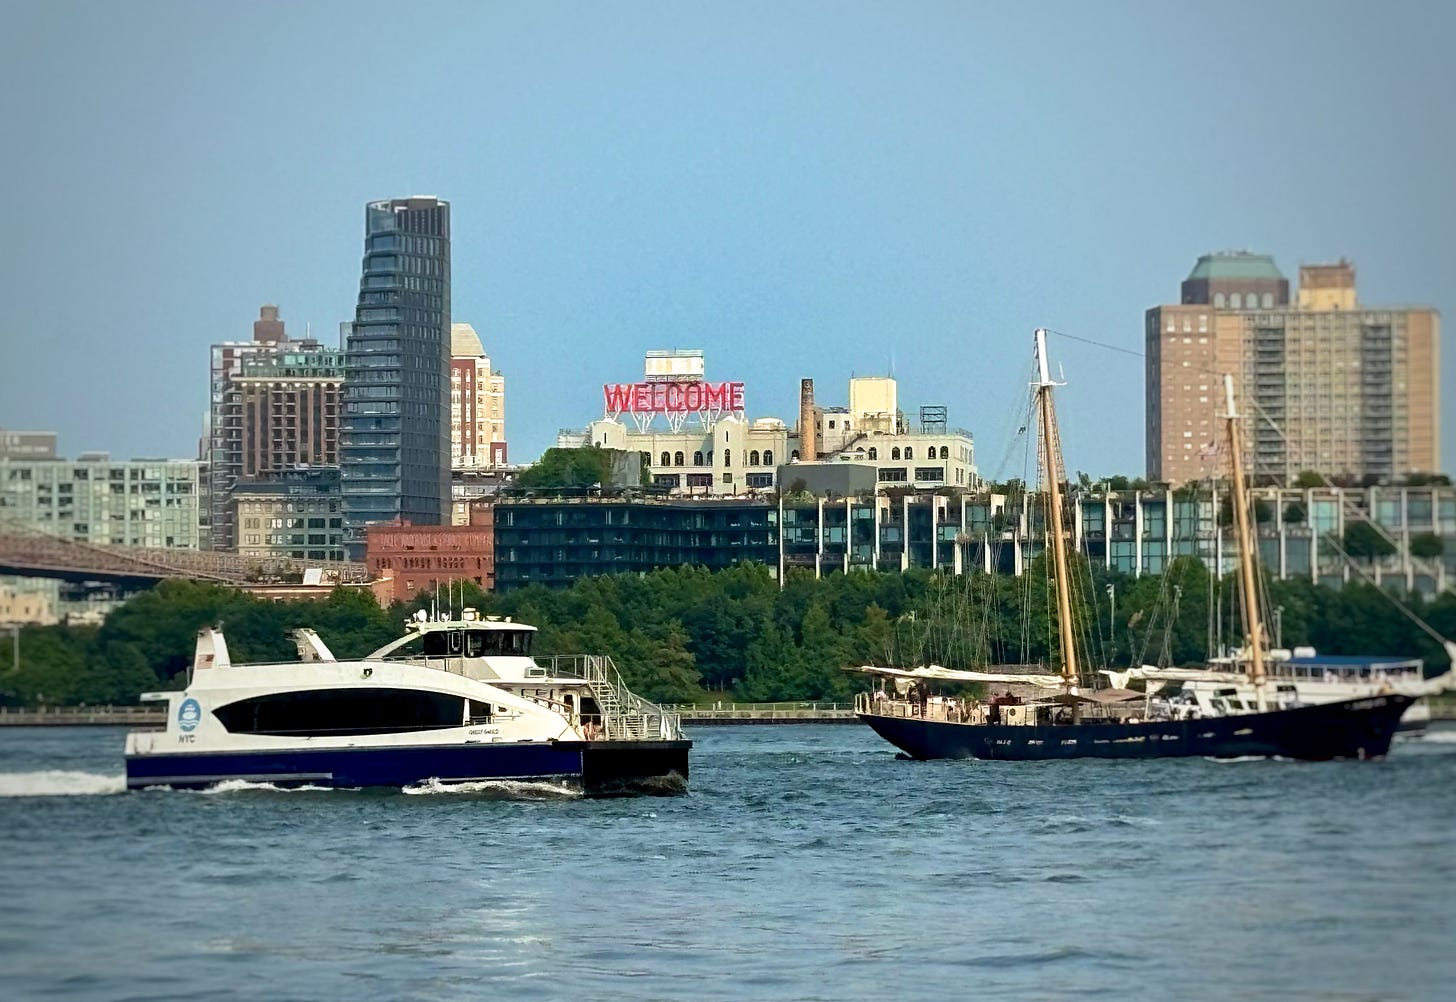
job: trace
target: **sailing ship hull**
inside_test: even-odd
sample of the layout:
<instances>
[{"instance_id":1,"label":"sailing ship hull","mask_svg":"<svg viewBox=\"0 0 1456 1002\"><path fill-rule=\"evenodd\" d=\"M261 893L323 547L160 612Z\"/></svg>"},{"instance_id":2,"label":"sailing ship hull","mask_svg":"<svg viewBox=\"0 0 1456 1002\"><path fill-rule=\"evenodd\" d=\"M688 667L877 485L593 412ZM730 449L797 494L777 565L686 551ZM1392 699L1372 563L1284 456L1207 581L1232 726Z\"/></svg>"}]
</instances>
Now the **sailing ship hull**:
<instances>
[{"instance_id":1,"label":"sailing ship hull","mask_svg":"<svg viewBox=\"0 0 1456 1002\"><path fill-rule=\"evenodd\" d=\"M955 723L922 718L860 713L860 718L889 742L915 759L1047 760L1085 758L1139 759L1181 757L1237 758L1246 757L1275 757L1303 760L1380 757L1386 754L1412 697L1392 694L1268 712L1189 720L1130 723L1085 723L1074 725L1011 725Z\"/></svg>"},{"instance_id":2,"label":"sailing ship hull","mask_svg":"<svg viewBox=\"0 0 1456 1002\"><path fill-rule=\"evenodd\" d=\"M433 745L231 751L183 752L127 756L127 788L163 787L194 790L237 779L283 786L314 786L331 788L404 787L433 780L445 783L500 780L554 782L596 797L630 793L678 793L687 787L690 741L684 740L537 742L514 744L474 743L455 746Z\"/></svg>"}]
</instances>

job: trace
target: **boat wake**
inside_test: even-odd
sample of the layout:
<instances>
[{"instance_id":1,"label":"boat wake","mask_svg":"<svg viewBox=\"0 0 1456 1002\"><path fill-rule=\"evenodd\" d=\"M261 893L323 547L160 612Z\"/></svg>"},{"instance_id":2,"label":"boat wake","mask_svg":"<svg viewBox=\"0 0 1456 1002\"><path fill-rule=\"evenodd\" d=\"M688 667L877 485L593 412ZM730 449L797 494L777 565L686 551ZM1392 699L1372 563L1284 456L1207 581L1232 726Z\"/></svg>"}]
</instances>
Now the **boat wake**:
<instances>
[{"instance_id":1,"label":"boat wake","mask_svg":"<svg viewBox=\"0 0 1456 1002\"><path fill-rule=\"evenodd\" d=\"M561 782L517 780L488 780L448 782L432 778L403 788L402 792L408 795L463 795L489 799L540 800L573 799L581 797L583 793Z\"/></svg>"},{"instance_id":2,"label":"boat wake","mask_svg":"<svg viewBox=\"0 0 1456 1002\"><path fill-rule=\"evenodd\" d=\"M127 789L124 775L110 775L64 770L41 770L32 772L10 773L0 773L0 798L12 797L67 796L91 796L121 794Z\"/></svg>"},{"instance_id":3,"label":"boat wake","mask_svg":"<svg viewBox=\"0 0 1456 1002\"><path fill-rule=\"evenodd\" d=\"M202 789L188 792L210 795L243 792L297 793L304 792L357 792L358 787L331 787L308 784L293 786L283 786L272 783L235 779L222 781Z\"/></svg>"}]
</instances>

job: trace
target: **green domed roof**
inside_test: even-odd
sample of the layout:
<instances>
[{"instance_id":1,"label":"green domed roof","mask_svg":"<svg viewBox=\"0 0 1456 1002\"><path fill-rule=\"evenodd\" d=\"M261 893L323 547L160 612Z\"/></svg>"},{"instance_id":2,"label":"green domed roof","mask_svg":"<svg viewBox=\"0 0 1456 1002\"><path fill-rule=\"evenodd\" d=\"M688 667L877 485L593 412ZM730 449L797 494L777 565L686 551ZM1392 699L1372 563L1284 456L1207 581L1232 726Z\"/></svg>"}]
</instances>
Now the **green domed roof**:
<instances>
[{"instance_id":1,"label":"green domed roof","mask_svg":"<svg viewBox=\"0 0 1456 1002\"><path fill-rule=\"evenodd\" d=\"M1245 251L1225 251L1202 255L1187 279L1256 279L1265 278L1280 279L1284 278L1270 255L1256 254Z\"/></svg>"}]
</instances>

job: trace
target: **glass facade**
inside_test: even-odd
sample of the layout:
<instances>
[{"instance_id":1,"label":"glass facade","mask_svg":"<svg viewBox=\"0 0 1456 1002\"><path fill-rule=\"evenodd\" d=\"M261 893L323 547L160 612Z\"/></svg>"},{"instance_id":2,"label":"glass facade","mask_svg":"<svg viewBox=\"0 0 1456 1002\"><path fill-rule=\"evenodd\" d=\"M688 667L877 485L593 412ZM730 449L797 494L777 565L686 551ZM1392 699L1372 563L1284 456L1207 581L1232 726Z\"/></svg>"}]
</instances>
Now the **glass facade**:
<instances>
[{"instance_id":1,"label":"glass facade","mask_svg":"<svg viewBox=\"0 0 1456 1002\"><path fill-rule=\"evenodd\" d=\"M575 497L568 499L498 499L494 511L496 590L506 591L534 583L563 587L582 577L625 572L642 572L661 567L696 565L718 570L742 561L755 561L776 567L778 556L778 510L763 501L720 502L660 501Z\"/></svg>"},{"instance_id":2,"label":"glass facade","mask_svg":"<svg viewBox=\"0 0 1456 1002\"><path fill-rule=\"evenodd\" d=\"M450 290L451 272L449 204L429 196L371 202L366 208L366 242L356 317L348 338L340 449L345 542L351 560L364 559L366 524L401 519L420 526L448 523L450 499Z\"/></svg>"},{"instance_id":3,"label":"glass facade","mask_svg":"<svg viewBox=\"0 0 1456 1002\"><path fill-rule=\"evenodd\" d=\"M498 500L495 539L499 587L510 588L533 582L564 585L582 576L692 563L716 569L745 559L825 574L872 568L890 572L932 566L960 574L983 572L1020 575L1043 551L1044 515L1039 497L928 493L905 496L788 502L777 510L760 501L710 502L610 499ZM1281 579L1304 578L1334 587L1369 578L1381 586L1435 596L1456 581L1456 490L1445 485L1413 488L1305 489L1261 488L1255 491L1258 557L1266 572ZM1238 558L1222 492L1150 491L1114 494L1072 493L1073 545L1095 565L1134 575L1161 575L1176 556L1194 556L1221 576L1233 572ZM1405 527L1390 534L1395 553L1375 560L1353 561L1342 554L1338 536L1354 523L1372 521L1382 511Z\"/></svg>"}]
</instances>

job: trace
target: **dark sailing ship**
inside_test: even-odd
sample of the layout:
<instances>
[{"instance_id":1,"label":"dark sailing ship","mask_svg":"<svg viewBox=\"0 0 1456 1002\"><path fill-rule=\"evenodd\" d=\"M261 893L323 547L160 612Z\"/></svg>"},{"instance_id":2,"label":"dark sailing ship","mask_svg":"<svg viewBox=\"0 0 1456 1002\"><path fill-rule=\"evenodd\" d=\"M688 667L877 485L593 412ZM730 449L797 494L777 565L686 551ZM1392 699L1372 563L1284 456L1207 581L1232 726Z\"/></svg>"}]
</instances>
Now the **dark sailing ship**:
<instances>
[{"instance_id":1,"label":"dark sailing ship","mask_svg":"<svg viewBox=\"0 0 1456 1002\"><path fill-rule=\"evenodd\" d=\"M888 741L915 759L962 758L1025 760L1084 758L1273 757L1308 760L1381 757L1387 753L1402 716L1415 697L1393 692L1303 706L1281 693L1269 694L1265 668L1264 628L1259 613L1239 428L1231 377L1225 376L1229 452L1232 457L1233 506L1240 561L1239 580L1247 656L1245 664L1253 699L1223 698L1215 715L1195 708L1152 714L1143 694L1124 689L1084 690L1074 626L1061 482L1062 471L1043 329L1034 332L1038 379L1034 387L1047 489L1047 527L1055 589L1061 671L1059 675L956 671L939 668L901 669L868 667L852 669L891 683L856 697L856 715ZM932 685L972 682L1018 684L1047 690L1047 696L1023 699L1009 694L983 701L930 695Z\"/></svg>"}]
</instances>

